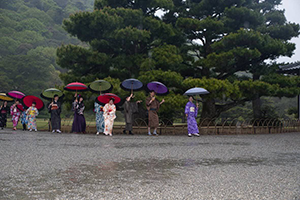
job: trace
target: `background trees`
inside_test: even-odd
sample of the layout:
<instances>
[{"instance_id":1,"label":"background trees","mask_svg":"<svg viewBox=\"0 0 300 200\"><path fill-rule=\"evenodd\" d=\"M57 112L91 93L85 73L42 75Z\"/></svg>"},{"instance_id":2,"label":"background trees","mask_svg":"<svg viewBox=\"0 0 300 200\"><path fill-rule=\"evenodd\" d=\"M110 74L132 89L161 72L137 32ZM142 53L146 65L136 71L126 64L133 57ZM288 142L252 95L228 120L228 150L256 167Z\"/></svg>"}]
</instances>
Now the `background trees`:
<instances>
[{"instance_id":1,"label":"background trees","mask_svg":"<svg viewBox=\"0 0 300 200\"><path fill-rule=\"evenodd\" d=\"M211 93L202 97L201 118L213 118L230 114L230 109L243 107L244 114L259 118L267 116L266 110L273 110L264 104L274 104L265 97L293 97L299 93L299 79L276 74L277 66L276 59L280 56L291 56L295 47L289 40L299 35L299 25L285 21L284 11L277 8L281 1L267 0L260 1L252 0L190 0L186 1L176 0L123 0L119 1L103 0L38 0L30 1L15 0L1 2L0 55L0 86L6 90L15 89L37 95L46 87L77 81L88 83L97 79L105 78L111 80L117 88L121 80L132 77L140 79L145 83L154 80L164 82L170 89L170 94L165 97L167 101L161 110L161 115L170 118L180 118L186 100L182 95L185 90L197 86L207 88ZM128 94L115 89L115 92L124 97ZM146 93L137 93L137 98L144 98ZM94 95L88 94L92 101Z\"/></svg>"}]
</instances>

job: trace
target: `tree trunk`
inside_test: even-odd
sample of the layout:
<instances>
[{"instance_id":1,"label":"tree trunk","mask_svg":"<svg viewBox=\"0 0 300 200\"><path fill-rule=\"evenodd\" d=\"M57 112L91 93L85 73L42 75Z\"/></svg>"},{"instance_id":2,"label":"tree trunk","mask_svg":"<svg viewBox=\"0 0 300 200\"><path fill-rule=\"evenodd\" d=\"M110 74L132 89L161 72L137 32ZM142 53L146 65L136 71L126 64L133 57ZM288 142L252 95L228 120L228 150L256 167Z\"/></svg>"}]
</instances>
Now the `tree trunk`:
<instances>
[{"instance_id":1,"label":"tree trunk","mask_svg":"<svg viewBox=\"0 0 300 200\"><path fill-rule=\"evenodd\" d=\"M255 119L260 119L262 117L261 110L261 101L260 97L258 93L254 94L254 99L252 101L253 117ZM253 74L253 81L258 80L259 80L260 75Z\"/></svg>"},{"instance_id":2,"label":"tree trunk","mask_svg":"<svg viewBox=\"0 0 300 200\"><path fill-rule=\"evenodd\" d=\"M203 102L203 106L201 114L201 120L207 119L207 118L211 119L217 117L218 117L217 108L216 110L215 100L213 99L207 99Z\"/></svg>"},{"instance_id":3,"label":"tree trunk","mask_svg":"<svg viewBox=\"0 0 300 200\"><path fill-rule=\"evenodd\" d=\"M255 96L254 100L252 100L253 117L255 119L260 119L262 117L261 112L261 100L258 94L255 94Z\"/></svg>"}]
</instances>

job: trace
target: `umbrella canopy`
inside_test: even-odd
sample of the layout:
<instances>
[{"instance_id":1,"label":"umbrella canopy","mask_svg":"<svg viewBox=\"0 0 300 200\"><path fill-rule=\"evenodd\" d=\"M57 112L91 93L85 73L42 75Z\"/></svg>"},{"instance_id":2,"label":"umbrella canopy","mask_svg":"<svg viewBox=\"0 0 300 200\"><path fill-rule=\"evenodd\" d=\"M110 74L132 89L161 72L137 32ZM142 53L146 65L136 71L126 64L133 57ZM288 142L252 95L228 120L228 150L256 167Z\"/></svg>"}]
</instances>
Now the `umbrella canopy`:
<instances>
[{"instance_id":1,"label":"umbrella canopy","mask_svg":"<svg viewBox=\"0 0 300 200\"><path fill-rule=\"evenodd\" d=\"M85 84L78 82L72 82L74 83L69 83L68 85L64 87L65 90L70 91L77 91L75 92L80 91L87 91L88 89L88 88Z\"/></svg>"},{"instance_id":2,"label":"umbrella canopy","mask_svg":"<svg viewBox=\"0 0 300 200\"><path fill-rule=\"evenodd\" d=\"M122 89L131 91L135 91L139 90L143 88L143 83L140 81L136 79L130 78L132 79L127 79L123 81L120 85Z\"/></svg>"},{"instance_id":3,"label":"umbrella canopy","mask_svg":"<svg viewBox=\"0 0 300 200\"><path fill-rule=\"evenodd\" d=\"M22 98L23 105L27 108L33 105L31 104L34 102L36 103L36 107L38 110L42 110L44 108L44 104L42 100L38 97L32 95L28 95Z\"/></svg>"},{"instance_id":4,"label":"umbrella canopy","mask_svg":"<svg viewBox=\"0 0 300 200\"><path fill-rule=\"evenodd\" d=\"M4 93L0 93L0 100L5 101L13 101L13 98L12 98L8 96Z\"/></svg>"},{"instance_id":5,"label":"umbrella canopy","mask_svg":"<svg viewBox=\"0 0 300 200\"><path fill-rule=\"evenodd\" d=\"M147 84L147 86L148 90L152 91L152 90L156 92L156 94L164 94L168 93L168 89L163 83L154 81Z\"/></svg>"},{"instance_id":6,"label":"umbrella canopy","mask_svg":"<svg viewBox=\"0 0 300 200\"><path fill-rule=\"evenodd\" d=\"M93 82L87 87L92 91L95 92L106 92L112 89L113 87L108 81L102 80L97 80Z\"/></svg>"},{"instance_id":7,"label":"umbrella canopy","mask_svg":"<svg viewBox=\"0 0 300 200\"><path fill-rule=\"evenodd\" d=\"M118 104L121 100L122 99L118 96L112 93L104 93L106 94L102 94L96 98L96 102L101 103L99 104L104 104L108 103L111 98L114 98L115 99L114 104Z\"/></svg>"},{"instance_id":8,"label":"umbrella canopy","mask_svg":"<svg viewBox=\"0 0 300 200\"><path fill-rule=\"evenodd\" d=\"M25 94L19 91L11 91L7 93L8 96L12 98L18 99L22 99L25 95Z\"/></svg>"},{"instance_id":9,"label":"umbrella canopy","mask_svg":"<svg viewBox=\"0 0 300 200\"><path fill-rule=\"evenodd\" d=\"M206 89L197 87L193 88L192 88L188 90L184 93L184 95L191 96L204 94L208 94L209 93Z\"/></svg>"},{"instance_id":10,"label":"umbrella canopy","mask_svg":"<svg viewBox=\"0 0 300 200\"><path fill-rule=\"evenodd\" d=\"M22 112L24 111L24 108L22 104L18 104L17 106L18 107L16 108Z\"/></svg>"},{"instance_id":11,"label":"umbrella canopy","mask_svg":"<svg viewBox=\"0 0 300 200\"><path fill-rule=\"evenodd\" d=\"M49 100L53 99L55 95L58 95L59 97L63 97L64 95L62 91L58 89L54 88L50 88L45 90L39 95L43 98Z\"/></svg>"}]
</instances>

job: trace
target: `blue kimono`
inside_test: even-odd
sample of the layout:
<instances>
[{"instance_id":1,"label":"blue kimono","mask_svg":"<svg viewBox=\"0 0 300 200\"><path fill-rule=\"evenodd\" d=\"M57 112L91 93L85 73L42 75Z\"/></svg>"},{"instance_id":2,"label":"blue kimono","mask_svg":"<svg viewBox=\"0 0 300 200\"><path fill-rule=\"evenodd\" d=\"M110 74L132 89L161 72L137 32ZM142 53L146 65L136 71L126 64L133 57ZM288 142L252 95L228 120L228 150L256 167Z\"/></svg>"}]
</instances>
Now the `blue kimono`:
<instances>
[{"instance_id":1,"label":"blue kimono","mask_svg":"<svg viewBox=\"0 0 300 200\"><path fill-rule=\"evenodd\" d=\"M95 107L95 109L94 110L96 114L96 122L97 132L102 133L104 132L105 124L103 113L103 106L99 104L96 101L94 105Z\"/></svg>"},{"instance_id":2,"label":"blue kimono","mask_svg":"<svg viewBox=\"0 0 300 200\"><path fill-rule=\"evenodd\" d=\"M185 107L185 114L189 115L187 117L188 133L191 134L198 134L199 132L197 123L196 119L198 112L198 110L194 103L190 102L188 102Z\"/></svg>"}]
</instances>

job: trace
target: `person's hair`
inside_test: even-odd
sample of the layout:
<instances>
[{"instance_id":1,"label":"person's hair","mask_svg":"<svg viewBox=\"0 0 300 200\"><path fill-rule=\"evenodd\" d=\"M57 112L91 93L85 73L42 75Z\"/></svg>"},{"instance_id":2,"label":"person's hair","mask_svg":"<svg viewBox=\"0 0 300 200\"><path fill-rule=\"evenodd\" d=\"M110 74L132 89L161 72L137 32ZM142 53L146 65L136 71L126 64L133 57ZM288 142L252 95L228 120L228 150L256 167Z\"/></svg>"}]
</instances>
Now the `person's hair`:
<instances>
[{"instance_id":1,"label":"person's hair","mask_svg":"<svg viewBox=\"0 0 300 200\"><path fill-rule=\"evenodd\" d=\"M110 98L109 102L110 101L112 100L114 103L115 99L115 98L111 97L113 98Z\"/></svg>"},{"instance_id":2,"label":"person's hair","mask_svg":"<svg viewBox=\"0 0 300 200\"><path fill-rule=\"evenodd\" d=\"M150 93L154 92L155 94L157 93L153 90L150 90Z\"/></svg>"},{"instance_id":3,"label":"person's hair","mask_svg":"<svg viewBox=\"0 0 300 200\"><path fill-rule=\"evenodd\" d=\"M194 101L195 99L193 96L189 95L188 95L188 98L192 97Z\"/></svg>"},{"instance_id":4,"label":"person's hair","mask_svg":"<svg viewBox=\"0 0 300 200\"><path fill-rule=\"evenodd\" d=\"M20 100L18 99L16 99L15 102L20 102Z\"/></svg>"},{"instance_id":5,"label":"person's hair","mask_svg":"<svg viewBox=\"0 0 300 200\"><path fill-rule=\"evenodd\" d=\"M59 97L56 93L54 96L55 99L55 97Z\"/></svg>"},{"instance_id":6,"label":"person's hair","mask_svg":"<svg viewBox=\"0 0 300 200\"><path fill-rule=\"evenodd\" d=\"M34 101L33 100L32 104L36 105L36 102Z\"/></svg>"}]
</instances>

